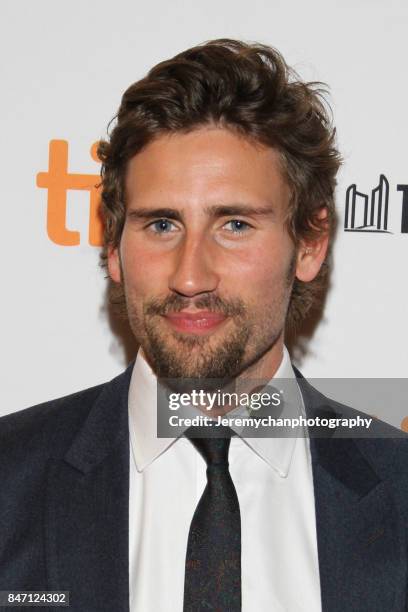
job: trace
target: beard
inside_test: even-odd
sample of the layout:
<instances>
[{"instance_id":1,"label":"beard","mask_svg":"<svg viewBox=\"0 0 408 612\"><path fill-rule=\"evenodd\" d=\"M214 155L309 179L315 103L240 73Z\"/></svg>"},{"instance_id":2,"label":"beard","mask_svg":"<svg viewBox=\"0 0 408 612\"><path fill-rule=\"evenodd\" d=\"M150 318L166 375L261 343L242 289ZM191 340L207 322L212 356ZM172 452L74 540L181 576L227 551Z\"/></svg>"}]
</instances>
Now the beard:
<instances>
[{"instance_id":1,"label":"beard","mask_svg":"<svg viewBox=\"0 0 408 612\"><path fill-rule=\"evenodd\" d=\"M146 342L141 345L148 360L153 366L158 378L167 379L167 385L180 392L185 392L196 386L196 381L200 383L200 387L207 390L220 386L224 386L242 370L246 348L252 329L246 322L245 314L246 310L242 300L237 299L226 302L215 295L209 295L194 301L195 308L224 314L230 320L225 324L232 327L231 322L235 322L232 330L217 337L217 333L206 336L187 335L175 330L163 332L156 316L170 312L179 312L192 303L179 295L173 295L163 302L151 301L145 307L145 322Z\"/></svg>"},{"instance_id":2,"label":"beard","mask_svg":"<svg viewBox=\"0 0 408 612\"><path fill-rule=\"evenodd\" d=\"M181 391L196 387L198 382L201 388L210 389L224 387L257 361L272 348L283 332L295 271L296 257L294 254L286 272L269 303L262 307L245 304L241 298L223 299L213 293L194 298L187 298L175 293L161 299L153 298L145 302L142 308L136 306L136 299L125 290L127 313L131 329L147 360L158 378L167 380L165 385ZM185 334L169 328L162 317L171 312L178 312L192 305L198 309L220 313L229 318L222 325L227 329L207 335Z\"/></svg>"}]
</instances>

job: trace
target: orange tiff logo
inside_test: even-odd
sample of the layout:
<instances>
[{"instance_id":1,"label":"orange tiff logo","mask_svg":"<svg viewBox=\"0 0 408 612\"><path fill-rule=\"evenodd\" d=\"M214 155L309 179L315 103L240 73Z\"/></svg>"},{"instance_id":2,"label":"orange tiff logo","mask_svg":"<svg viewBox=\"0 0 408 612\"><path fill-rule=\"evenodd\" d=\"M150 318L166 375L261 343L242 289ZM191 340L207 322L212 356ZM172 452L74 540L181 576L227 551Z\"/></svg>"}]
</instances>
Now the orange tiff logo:
<instances>
[{"instance_id":1,"label":"orange tiff logo","mask_svg":"<svg viewBox=\"0 0 408 612\"><path fill-rule=\"evenodd\" d=\"M49 144L49 163L48 172L38 172L36 179L37 187L48 189L47 208L47 232L50 240L59 245L66 246L80 245L80 232L69 230L66 226L67 198L67 190L73 190L89 191L90 196L89 221L89 231L88 236L89 244L93 246L101 246L102 242L103 227L100 215L100 190L98 186L100 179L99 175L68 173L68 142L64 140L51 140ZM90 150L91 157L98 162L97 149L98 143L94 143Z\"/></svg>"}]
</instances>

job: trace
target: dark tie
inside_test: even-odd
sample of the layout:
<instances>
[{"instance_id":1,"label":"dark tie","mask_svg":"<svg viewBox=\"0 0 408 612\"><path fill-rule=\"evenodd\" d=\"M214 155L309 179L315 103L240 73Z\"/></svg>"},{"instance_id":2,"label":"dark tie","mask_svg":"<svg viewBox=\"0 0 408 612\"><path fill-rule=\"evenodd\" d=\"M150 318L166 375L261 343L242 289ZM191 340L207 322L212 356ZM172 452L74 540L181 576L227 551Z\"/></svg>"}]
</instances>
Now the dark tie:
<instances>
[{"instance_id":1,"label":"dark tie","mask_svg":"<svg viewBox=\"0 0 408 612\"><path fill-rule=\"evenodd\" d=\"M228 454L230 443L230 437L222 438L193 438L192 427L185 434L207 462L207 484L196 508L191 524L188 538L186 560L184 596L184 612L241 612L241 524L238 497L228 467ZM225 427L225 435L231 435L232 431Z\"/></svg>"}]
</instances>

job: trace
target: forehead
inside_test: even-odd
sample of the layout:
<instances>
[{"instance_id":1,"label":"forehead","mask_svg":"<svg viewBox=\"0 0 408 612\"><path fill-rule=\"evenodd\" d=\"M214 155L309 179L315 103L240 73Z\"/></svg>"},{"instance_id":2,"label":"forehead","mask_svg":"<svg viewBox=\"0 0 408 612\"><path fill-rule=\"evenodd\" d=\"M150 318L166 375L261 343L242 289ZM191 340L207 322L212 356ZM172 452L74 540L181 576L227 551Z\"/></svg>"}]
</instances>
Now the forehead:
<instances>
[{"instance_id":1,"label":"forehead","mask_svg":"<svg viewBox=\"0 0 408 612\"><path fill-rule=\"evenodd\" d=\"M224 128L205 127L186 133L177 133L169 135L160 135L129 161L126 176L126 186L127 200L136 205L140 202L162 203L177 205L197 204L205 202L220 203L239 197L255 203L272 201L274 203L287 202L289 197L289 189L282 175L279 153L275 149L255 143Z\"/></svg>"}]
</instances>

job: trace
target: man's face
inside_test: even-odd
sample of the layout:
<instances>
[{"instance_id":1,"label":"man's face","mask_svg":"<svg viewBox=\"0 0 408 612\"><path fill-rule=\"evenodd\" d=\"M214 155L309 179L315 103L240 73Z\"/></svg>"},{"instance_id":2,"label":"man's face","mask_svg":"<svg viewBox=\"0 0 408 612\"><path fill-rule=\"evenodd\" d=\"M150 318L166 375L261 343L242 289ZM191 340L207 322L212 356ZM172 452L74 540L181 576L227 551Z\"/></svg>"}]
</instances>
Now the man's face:
<instances>
[{"instance_id":1,"label":"man's face","mask_svg":"<svg viewBox=\"0 0 408 612\"><path fill-rule=\"evenodd\" d=\"M226 129L216 128L201 128L187 134L162 135L129 161L126 178L127 211L120 247L109 254L109 269L112 280L124 283L130 325L150 364L159 377L218 378L235 377L258 361L281 353L284 324L297 262L296 251L284 224L290 196L289 189L280 172L277 152L270 148L256 145Z\"/></svg>"}]
</instances>

